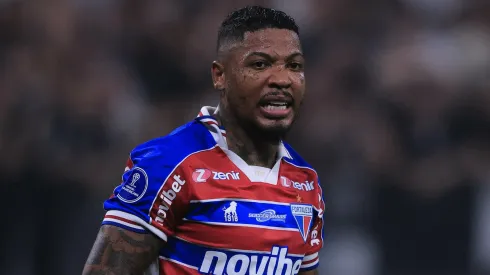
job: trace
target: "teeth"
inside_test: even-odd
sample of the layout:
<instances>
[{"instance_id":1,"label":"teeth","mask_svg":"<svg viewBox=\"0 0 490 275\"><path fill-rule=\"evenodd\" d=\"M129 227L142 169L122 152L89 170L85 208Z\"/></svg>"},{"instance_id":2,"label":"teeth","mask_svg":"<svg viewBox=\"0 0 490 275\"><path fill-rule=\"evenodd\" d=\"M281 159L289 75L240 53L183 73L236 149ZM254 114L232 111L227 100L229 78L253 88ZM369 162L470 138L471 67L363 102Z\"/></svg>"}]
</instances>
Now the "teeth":
<instances>
[{"instance_id":1,"label":"teeth","mask_svg":"<svg viewBox=\"0 0 490 275\"><path fill-rule=\"evenodd\" d=\"M267 105L264 107L268 110L284 110L288 107L286 105L282 105L278 106L274 105Z\"/></svg>"},{"instance_id":2,"label":"teeth","mask_svg":"<svg viewBox=\"0 0 490 275\"><path fill-rule=\"evenodd\" d=\"M284 105L285 106L288 104L284 102L271 102L269 103L270 105L283 106Z\"/></svg>"}]
</instances>

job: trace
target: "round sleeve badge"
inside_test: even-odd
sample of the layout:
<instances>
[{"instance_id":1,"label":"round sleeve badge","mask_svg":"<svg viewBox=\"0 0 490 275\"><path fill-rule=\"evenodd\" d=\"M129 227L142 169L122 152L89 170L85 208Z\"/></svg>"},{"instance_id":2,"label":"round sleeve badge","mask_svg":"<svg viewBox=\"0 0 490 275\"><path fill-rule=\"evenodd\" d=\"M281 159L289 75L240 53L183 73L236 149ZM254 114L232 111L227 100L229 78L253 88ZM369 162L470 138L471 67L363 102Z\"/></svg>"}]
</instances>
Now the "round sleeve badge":
<instances>
[{"instance_id":1,"label":"round sleeve badge","mask_svg":"<svg viewBox=\"0 0 490 275\"><path fill-rule=\"evenodd\" d=\"M128 170L129 174L126 179L123 183L117 197L121 200L127 203L132 203L136 202L141 199L144 195L148 187L148 177L145 171L142 168L136 167L129 171Z\"/></svg>"}]
</instances>

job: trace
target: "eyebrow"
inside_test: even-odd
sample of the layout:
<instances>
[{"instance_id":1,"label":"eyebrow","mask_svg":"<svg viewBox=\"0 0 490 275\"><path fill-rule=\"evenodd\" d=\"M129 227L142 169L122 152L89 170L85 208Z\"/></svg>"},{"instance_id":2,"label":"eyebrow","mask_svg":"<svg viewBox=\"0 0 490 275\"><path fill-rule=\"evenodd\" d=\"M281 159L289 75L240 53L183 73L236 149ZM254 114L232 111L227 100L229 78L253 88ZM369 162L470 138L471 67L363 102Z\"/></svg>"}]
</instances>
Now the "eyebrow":
<instances>
[{"instance_id":1,"label":"eyebrow","mask_svg":"<svg viewBox=\"0 0 490 275\"><path fill-rule=\"evenodd\" d=\"M264 58L269 60L273 60L274 58L270 55L266 53L262 52L252 52L246 55L248 56L244 57L247 58L251 56L260 56ZM304 57L302 56L304 55L300 52L295 52L287 56L286 60L290 60L298 56Z\"/></svg>"}]
</instances>

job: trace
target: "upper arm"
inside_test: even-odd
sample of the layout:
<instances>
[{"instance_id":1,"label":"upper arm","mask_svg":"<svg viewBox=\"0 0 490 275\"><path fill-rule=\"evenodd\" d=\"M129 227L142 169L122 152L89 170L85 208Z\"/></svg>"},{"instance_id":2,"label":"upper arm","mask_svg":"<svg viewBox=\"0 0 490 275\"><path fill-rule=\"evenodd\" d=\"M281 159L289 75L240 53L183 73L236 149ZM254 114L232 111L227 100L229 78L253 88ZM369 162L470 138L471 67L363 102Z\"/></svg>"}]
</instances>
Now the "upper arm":
<instances>
[{"instance_id":1,"label":"upper arm","mask_svg":"<svg viewBox=\"0 0 490 275\"><path fill-rule=\"evenodd\" d=\"M299 275L319 275L318 271L316 268L315 270L311 270L307 271L299 272Z\"/></svg>"},{"instance_id":2,"label":"upper arm","mask_svg":"<svg viewBox=\"0 0 490 275\"><path fill-rule=\"evenodd\" d=\"M158 256L158 252L163 245L163 241L151 233L137 233L114 226L108 225L103 225L100 229L83 271L83 275L110 274L126 275L133 274L142 274Z\"/></svg>"}]
</instances>

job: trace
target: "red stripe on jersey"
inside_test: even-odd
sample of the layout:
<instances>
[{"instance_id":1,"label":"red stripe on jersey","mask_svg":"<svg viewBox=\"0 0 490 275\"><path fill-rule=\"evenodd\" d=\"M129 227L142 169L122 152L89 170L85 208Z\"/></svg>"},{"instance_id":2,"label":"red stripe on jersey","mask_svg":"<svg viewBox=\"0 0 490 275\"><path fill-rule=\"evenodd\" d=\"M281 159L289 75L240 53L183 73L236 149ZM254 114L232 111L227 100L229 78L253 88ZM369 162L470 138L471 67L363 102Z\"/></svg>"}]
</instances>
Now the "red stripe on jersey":
<instances>
[{"instance_id":1,"label":"red stripe on jersey","mask_svg":"<svg viewBox=\"0 0 490 275\"><path fill-rule=\"evenodd\" d=\"M118 220L131 224L140 226L139 224L133 221L123 218L122 218L118 216L110 215L105 215L105 218L109 218Z\"/></svg>"},{"instance_id":2,"label":"red stripe on jersey","mask_svg":"<svg viewBox=\"0 0 490 275\"><path fill-rule=\"evenodd\" d=\"M288 253L297 254L303 254L308 248L303 239L299 231L286 231L252 227L216 225L193 222L186 222L179 226L179 231L175 236L193 244L226 249L233 249L259 251L269 251L272 246L279 244L286 244L288 247ZM205 233L203 238L203 231Z\"/></svg>"},{"instance_id":3,"label":"red stripe on jersey","mask_svg":"<svg viewBox=\"0 0 490 275\"><path fill-rule=\"evenodd\" d=\"M134 167L134 163L133 162L131 159L132 158L128 158L127 163L126 161L126 166L130 169L132 169Z\"/></svg>"},{"instance_id":4,"label":"red stripe on jersey","mask_svg":"<svg viewBox=\"0 0 490 275\"><path fill-rule=\"evenodd\" d=\"M195 269L191 268L179 263L171 261L167 259L159 258L159 264L160 274L175 274L175 275L179 274L192 275L196 275L201 274Z\"/></svg>"},{"instance_id":5,"label":"red stripe on jersey","mask_svg":"<svg viewBox=\"0 0 490 275\"><path fill-rule=\"evenodd\" d=\"M311 264L312 263L318 260L318 256L316 256L316 257L312 259L307 261L303 261L302 264L303 265Z\"/></svg>"}]
</instances>

